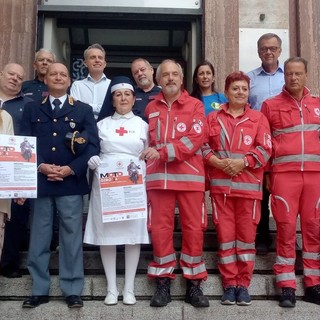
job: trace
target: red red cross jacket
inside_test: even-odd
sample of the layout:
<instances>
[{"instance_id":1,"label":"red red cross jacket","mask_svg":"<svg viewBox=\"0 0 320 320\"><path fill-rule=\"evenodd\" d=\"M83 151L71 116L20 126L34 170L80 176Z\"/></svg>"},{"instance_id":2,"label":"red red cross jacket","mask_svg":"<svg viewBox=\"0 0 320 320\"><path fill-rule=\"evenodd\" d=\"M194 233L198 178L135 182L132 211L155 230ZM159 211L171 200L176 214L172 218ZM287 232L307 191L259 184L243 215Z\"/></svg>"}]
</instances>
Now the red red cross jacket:
<instances>
[{"instance_id":1,"label":"red red cross jacket","mask_svg":"<svg viewBox=\"0 0 320 320\"><path fill-rule=\"evenodd\" d=\"M204 191L205 181L204 167L202 159L201 147L204 141L206 134L206 130L204 110L202 102L192 97L184 90L179 98L169 107L165 101L163 94L160 92L153 101L148 104L145 114L149 122L149 145L157 149L160 154L160 160L151 160L147 162L147 171L146 184L148 190L155 189L183 190L194 191Z\"/></svg>"},{"instance_id":2,"label":"red red cross jacket","mask_svg":"<svg viewBox=\"0 0 320 320\"><path fill-rule=\"evenodd\" d=\"M250 109L249 105L246 105L245 110L241 118L234 119L231 115L227 114L228 104L223 104L220 111L210 113L207 120L208 126L208 145L203 148L205 159L209 159L213 154L220 159L227 158L238 159L247 158L249 165L242 174L232 177L217 168L209 167L208 172L210 183L210 189L211 193L223 194L254 199L262 199L263 175L264 171L263 167L267 164L272 151L271 138L269 125L267 119L261 112Z\"/></svg>"}]
</instances>

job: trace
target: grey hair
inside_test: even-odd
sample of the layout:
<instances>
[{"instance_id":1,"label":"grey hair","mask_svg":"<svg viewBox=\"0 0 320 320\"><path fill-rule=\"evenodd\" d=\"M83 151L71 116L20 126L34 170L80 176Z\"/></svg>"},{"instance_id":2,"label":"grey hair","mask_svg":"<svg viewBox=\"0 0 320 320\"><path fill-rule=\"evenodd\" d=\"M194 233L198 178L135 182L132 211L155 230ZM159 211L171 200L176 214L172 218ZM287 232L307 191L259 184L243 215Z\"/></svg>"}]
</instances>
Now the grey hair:
<instances>
[{"instance_id":1,"label":"grey hair","mask_svg":"<svg viewBox=\"0 0 320 320\"><path fill-rule=\"evenodd\" d=\"M156 71L156 79L158 83L160 78L161 72L161 71L163 64L169 63L170 62L177 65L180 75L183 78L184 77L183 70L180 64L175 61L176 60L170 59L166 59L162 61L158 67Z\"/></svg>"},{"instance_id":2,"label":"grey hair","mask_svg":"<svg viewBox=\"0 0 320 320\"><path fill-rule=\"evenodd\" d=\"M272 38L276 38L280 48L281 48L282 44L282 40L281 39L277 34L273 33L268 33L264 34L258 39L257 44L258 49L259 49L261 41L264 40L268 40Z\"/></svg>"},{"instance_id":3,"label":"grey hair","mask_svg":"<svg viewBox=\"0 0 320 320\"><path fill-rule=\"evenodd\" d=\"M98 49L102 51L105 57L106 53L104 49L99 43L96 43L91 45L84 51L84 58L85 60L88 55L88 51L91 49Z\"/></svg>"},{"instance_id":4,"label":"grey hair","mask_svg":"<svg viewBox=\"0 0 320 320\"><path fill-rule=\"evenodd\" d=\"M40 48L35 54L35 57L34 62L36 62L41 52L44 52L52 55L53 59L53 62L56 62L56 56L54 52L52 51L54 50L44 48Z\"/></svg>"}]
</instances>

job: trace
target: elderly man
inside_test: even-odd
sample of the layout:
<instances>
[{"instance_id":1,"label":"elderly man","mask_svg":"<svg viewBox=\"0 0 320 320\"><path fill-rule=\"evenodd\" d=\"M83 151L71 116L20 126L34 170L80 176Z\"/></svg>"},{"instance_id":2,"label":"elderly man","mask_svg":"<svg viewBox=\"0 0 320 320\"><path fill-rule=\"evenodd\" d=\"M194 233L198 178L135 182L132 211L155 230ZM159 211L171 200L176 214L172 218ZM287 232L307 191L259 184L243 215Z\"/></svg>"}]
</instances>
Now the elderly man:
<instances>
[{"instance_id":1,"label":"elderly man","mask_svg":"<svg viewBox=\"0 0 320 320\"><path fill-rule=\"evenodd\" d=\"M54 203L59 215L59 267L60 287L70 308L82 307L83 303L80 297L84 285L82 240L82 227L83 195L88 193L89 189L86 177L87 163L90 157L99 153L99 142L96 124L91 107L68 96L67 91L70 84L70 77L67 69L63 64L53 63L49 67L44 80L48 87L49 96L43 102L37 101L28 104L24 111L24 121L22 127L22 135L37 136L38 182L38 196L34 203L28 260L28 267L32 280L32 296L24 301L23 308L33 308L48 302L50 283L49 266L53 216L55 212Z\"/></svg>"},{"instance_id":2,"label":"elderly man","mask_svg":"<svg viewBox=\"0 0 320 320\"><path fill-rule=\"evenodd\" d=\"M136 84L135 92L136 96L135 104L133 110L134 114L139 116L146 121L148 121L144 115L146 106L150 101L154 100L155 96L161 91L161 88L155 85L153 78L154 72L153 68L149 62L145 59L141 58L136 58L138 59L133 60L131 64L131 72Z\"/></svg>"},{"instance_id":3,"label":"elderly man","mask_svg":"<svg viewBox=\"0 0 320 320\"><path fill-rule=\"evenodd\" d=\"M19 251L22 244L27 239L27 226L29 214L29 201L26 201L22 207L15 202L11 202L11 216L10 221L7 221L1 263L1 272L3 276L11 278L21 277L21 274L19 270L20 259L19 258ZM1 108L9 113L12 117L14 129L14 134L20 135L20 129L24 107L31 99L27 97L21 92L21 88L25 74L23 67L16 63L8 63L0 73L0 100Z\"/></svg>"},{"instance_id":4,"label":"elderly man","mask_svg":"<svg viewBox=\"0 0 320 320\"><path fill-rule=\"evenodd\" d=\"M148 104L145 114L149 122L149 135L150 147L143 151L141 158L147 159L147 171L146 182L150 207L150 223L154 260L149 264L148 271L149 278L156 279L157 289L149 304L156 307L165 306L171 301L170 290L170 281L175 278L174 269L176 265L176 256L173 244L174 214L177 200L178 204L182 228L182 248L180 256L180 263L183 273L183 277L187 279L187 288L185 302L189 303L195 307L209 307L209 300L203 295L200 283L207 278L207 272L202 258L203 240L203 230L206 224L205 199L205 173L200 149L205 139L205 116L202 102L192 97L183 88L183 72L181 66L173 60L165 60L159 65L156 75L156 79L163 91L157 95L153 101Z\"/></svg>"},{"instance_id":5,"label":"elderly man","mask_svg":"<svg viewBox=\"0 0 320 320\"><path fill-rule=\"evenodd\" d=\"M48 69L49 65L56 61L56 57L53 51L43 48L36 52L34 61L33 66L36 73L35 79L23 82L22 87L22 92L27 96L35 100L43 100L48 94L48 90L47 86L44 82L44 78Z\"/></svg>"},{"instance_id":6,"label":"elderly man","mask_svg":"<svg viewBox=\"0 0 320 320\"><path fill-rule=\"evenodd\" d=\"M81 101L92 106L95 117L97 119L99 115L106 93L110 83L110 79L108 79L104 73L104 70L107 64L106 61L106 54L104 48L100 44L96 43L87 48L84 52L84 64L88 69L88 75L85 79L81 80L74 81L71 87L70 91L70 95L76 99Z\"/></svg>"},{"instance_id":7,"label":"elderly man","mask_svg":"<svg viewBox=\"0 0 320 320\"><path fill-rule=\"evenodd\" d=\"M281 54L282 50L281 46L282 42L281 38L277 35L273 33L262 34L257 43L258 54L261 61L261 66L249 72L248 75L250 79L250 92L249 101L253 109L260 111L263 101L280 93L284 84L284 78L283 65L280 64L278 60ZM269 198L270 194L264 187L263 194L263 199L261 203L261 218L257 228L256 246L257 254L267 254L272 241L269 228Z\"/></svg>"},{"instance_id":8,"label":"elderly man","mask_svg":"<svg viewBox=\"0 0 320 320\"><path fill-rule=\"evenodd\" d=\"M296 302L295 293L296 288L295 267L296 252L295 248L297 215L300 214L300 218L303 248L302 255L305 292L304 301L320 304L320 217L319 210L320 188L320 146L319 142L320 120L320 98L311 96L309 90L305 87L307 80L307 61L299 56L286 60L284 65L285 85L281 93L273 98L264 102L261 110L266 116L269 121L271 130L274 150L271 163L270 174L266 176L267 185L271 193L271 208L277 225L276 258L274 269L277 285L282 291L279 304L282 307L294 307Z\"/></svg>"}]
</instances>

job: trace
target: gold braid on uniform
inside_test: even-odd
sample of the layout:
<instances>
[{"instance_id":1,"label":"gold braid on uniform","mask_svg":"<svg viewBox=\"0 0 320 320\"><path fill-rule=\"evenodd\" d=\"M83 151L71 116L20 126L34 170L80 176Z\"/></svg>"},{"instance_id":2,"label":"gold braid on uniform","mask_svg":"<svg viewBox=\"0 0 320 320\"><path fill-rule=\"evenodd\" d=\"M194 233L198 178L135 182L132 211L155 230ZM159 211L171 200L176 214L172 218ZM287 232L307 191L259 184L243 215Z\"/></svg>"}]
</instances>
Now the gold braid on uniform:
<instances>
[{"instance_id":1,"label":"gold braid on uniform","mask_svg":"<svg viewBox=\"0 0 320 320\"><path fill-rule=\"evenodd\" d=\"M79 132L78 131L74 131L72 135L71 142L71 150L74 155L75 155L74 146L75 135Z\"/></svg>"},{"instance_id":2,"label":"gold braid on uniform","mask_svg":"<svg viewBox=\"0 0 320 320\"><path fill-rule=\"evenodd\" d=\"M77 137L75 137L78 132L79 134L79 131L74 131L72 135L71 142L71 150L74 155L75 155L74 145L75 141L77 144L84 144L86 141L87 140L82 137L75 138Z\"/></svg>"}]
</instances>

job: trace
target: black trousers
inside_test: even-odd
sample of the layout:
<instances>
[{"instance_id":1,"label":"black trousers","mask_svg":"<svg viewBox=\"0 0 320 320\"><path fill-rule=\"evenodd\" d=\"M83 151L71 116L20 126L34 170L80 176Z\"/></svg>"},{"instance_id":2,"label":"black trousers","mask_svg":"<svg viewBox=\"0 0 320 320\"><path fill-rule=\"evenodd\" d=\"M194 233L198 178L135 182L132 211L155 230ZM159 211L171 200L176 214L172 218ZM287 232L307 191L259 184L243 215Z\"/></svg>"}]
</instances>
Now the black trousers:
<instances>
[{"instance_id":1,"label":"black trousers","mask_svg":"<svg viewBox=\"0 0 320 320\"><path fill-rule=\"evenodd\" d=\"M6 222L4 241L4 243L1 261L1 268L3 272L8 272L19 271L20 259L19 253L21 249L26 250L28 249L29 235L28 225L29 221L30 211L30 204L32 200L27 199L22 206L17 204L12 201L11 208L11 220Z\"/></svg>"}]
</instances>

